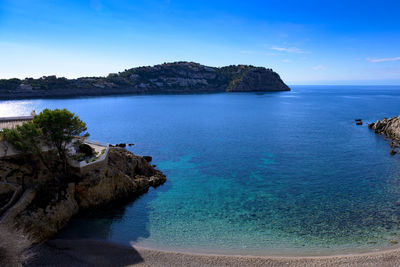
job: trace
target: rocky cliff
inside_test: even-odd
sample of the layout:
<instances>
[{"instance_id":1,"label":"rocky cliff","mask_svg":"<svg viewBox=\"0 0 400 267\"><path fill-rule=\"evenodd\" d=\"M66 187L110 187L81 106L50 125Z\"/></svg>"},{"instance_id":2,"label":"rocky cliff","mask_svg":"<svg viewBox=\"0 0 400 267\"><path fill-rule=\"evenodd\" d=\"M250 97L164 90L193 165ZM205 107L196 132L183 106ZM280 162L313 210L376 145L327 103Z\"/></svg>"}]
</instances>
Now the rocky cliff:
<instances>
[{"instance_id":1,"label":"rocky cliff","mask_svg":"<svg viewBox=\"0 0 400 267\"><path fill-rule=\"evenodd\" d=\"M376 134L381 134L388 138L392 140L391 144L392 150L389 152L393 155L396 154L400 152L400 116L396 117L390 118L385 118L382 120L378 120L377 122L369 124L368 126L369 128L374 130Z\"/></svg>"},{"instance_id":2,"label":"rocky cliff","mask_svg":"<svg viewBox=\"0 0 400 267\"><path fill-rule=\"evenodd\" d=\"M163 94L229 92L277 91L289 91L290 89L281 79L279 75L271 69L246 65L235 65L219 68L206 66L190 62L175 62L162 64L149 67L142 67L134 68L118 73L110 74L106 77L87 77L75 79L58 78L54 76L43 77L39 79L27 78L23 80L17 79L0 80L0 99L34 98L88 96L119 94Z\"/></svg>"},{"instance_id":3,"label":"rocky cliff","mask_svg":"<svg viewBox=\"0 0 400 267\"><path fill-rule=\"evenodd\" d=\"M398 117L389 118L385 118L382 120L378 120L377 122L369 124L368 127L374 130L375 132L376 133L385 135L386 137L400 141L400 116Z\"/></svg>"},{"instance_id":4,"label":"rocky cliff","mask_svg":"<svg viewBox=\"0 0 400 267\"><path fill-rule=\"evenodd\" d=\"M36 180L36 186L29 186L17 203L0 217L0 225L13 225L27 233L37 242L47 239L56 233L67 224L72 216L83 210L144 193L151 186L155 187L165 182L166 178L161 172L155 169L144 159L121 148L110 148L108 162L106 167L88 172L81 176L77 175L67 183L52 186L50 179L52 175L38 176ZM28 164L13 158L0 159L0 177L4 181L5 177L21 176L19 180L24 176L41 174L41 170L33 170Z\"/></svg>"},{"instance_id":5,"label":"rocky cliff","mask_svg":"<svg viewBox=\"0 0 400 267\"><path fill-rule=\"evenodd\" d=\"M287 85L283 83L278 74L272 71L273 70L268 70L264 68L250 68L237 78L231 82L229 87L227 89L228 92L239 92L258 91L262 91L266 92L271 91L286 91L290 90Z\"/></svg>"}]
</instances>

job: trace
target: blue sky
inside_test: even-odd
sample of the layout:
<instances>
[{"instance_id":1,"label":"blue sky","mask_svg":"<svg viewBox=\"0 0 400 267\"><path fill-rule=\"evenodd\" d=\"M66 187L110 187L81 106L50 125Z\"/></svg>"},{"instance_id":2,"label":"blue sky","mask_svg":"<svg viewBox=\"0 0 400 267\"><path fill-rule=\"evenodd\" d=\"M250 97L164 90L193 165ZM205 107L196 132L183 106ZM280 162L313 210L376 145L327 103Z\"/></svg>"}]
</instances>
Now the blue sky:
<instances>
[{"instance_id":1,"label":"blue sky","mask_svg":"<svg viewBox=\"0 0 400 267\"><path fill-rule=\"evenodd\" d=\"M288 84L400 84L400 1L375 0L351 1L311 1L271 0L267 1L205 0L199 1L177 0L134 0L130 1L110 0L63 1L55 0L0 0L0 78L23 77L39 77L53 74L66 77L101 76L138 66L185 60L213 66L221 66L233 64L249 64L274 68Z\"/></svg>"}]
</instances>

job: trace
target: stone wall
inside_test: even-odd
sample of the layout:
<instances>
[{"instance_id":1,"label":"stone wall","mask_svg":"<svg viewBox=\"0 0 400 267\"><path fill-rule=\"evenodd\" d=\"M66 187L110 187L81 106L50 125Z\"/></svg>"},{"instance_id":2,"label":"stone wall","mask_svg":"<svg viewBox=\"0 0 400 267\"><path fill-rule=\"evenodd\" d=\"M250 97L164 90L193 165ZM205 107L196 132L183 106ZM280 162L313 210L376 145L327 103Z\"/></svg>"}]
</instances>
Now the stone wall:
<instances>
[{"instance_id":1,"label":"stone wall","mask_svg":"<svg viewBox=\"0 0 400 267\"><path fill-rule=\"evenodd\" d=\"M106 166L108 162L109 144L104 144L102 145L98 143L91 143L90 141L86 141L83 143L90 144L95 144L93 145L104 147L105 151L96 161L91 162L81 161L82 162L71 161L70 164L73 167L77 169L80 174L84 174L89 172L93 170L102 168Z\"/></svg>"},{"instance_id":2,"label":"stone wall","mask_svg":"<svg viewBox=\"0 0 400 267\"><path fill-rule=\"evenodd\" d=\"M13 147L12 145L7 142L3 140L0 140L0 159L6 157L8 157L18 155L22 153L20 152ZM44 152L49 151L50 149L48 146L44 145L42 145L41 150Z\"/></svg>"}]
</instances>

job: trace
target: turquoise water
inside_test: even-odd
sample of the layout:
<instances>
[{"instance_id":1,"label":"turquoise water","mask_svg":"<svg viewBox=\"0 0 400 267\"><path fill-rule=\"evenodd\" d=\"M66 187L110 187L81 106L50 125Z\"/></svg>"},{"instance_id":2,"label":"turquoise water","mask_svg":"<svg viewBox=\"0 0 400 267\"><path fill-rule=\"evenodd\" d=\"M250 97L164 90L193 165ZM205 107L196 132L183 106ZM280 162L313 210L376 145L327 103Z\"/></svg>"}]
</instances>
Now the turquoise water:
<instances>
[{"instance_id":1,"label":"turquoise water","mask_svg":"<svg viewBox=\"0 0 400 267\"><path fill-rule=\"evenodd\" d=\"M163 249L228 254L324 254L383 249L393 247L389 240L400 240L399 218L400 208L396 203L400 198L400 156L389 156L389 143L381 136L375 135L366 125L356 126L353 119L360 118L367 122L400 114L400 87L294 86L291 92L257 94L251 93L190 95L117 96L92 98L10 101L0 102L0 115L15 115L45 108L67 108L77 113L88 125L91 139L112 143L136 143L131 152L144 155L152 155L155 164L167 175L168 181L162 186L125 205L112 205L100 211L91 211L73 219L71 225L60 234L59 238L97 238L122 243L134 242L140 246Z\"/></svg>"}]
</instances>

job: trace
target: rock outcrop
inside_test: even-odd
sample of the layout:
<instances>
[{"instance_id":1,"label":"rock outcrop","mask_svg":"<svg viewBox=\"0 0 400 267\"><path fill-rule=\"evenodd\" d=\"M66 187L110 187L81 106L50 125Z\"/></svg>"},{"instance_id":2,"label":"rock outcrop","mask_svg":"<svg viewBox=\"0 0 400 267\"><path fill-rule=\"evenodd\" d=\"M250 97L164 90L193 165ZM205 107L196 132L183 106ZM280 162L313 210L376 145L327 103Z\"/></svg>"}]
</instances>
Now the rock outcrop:
<instances>
[{"instance_id":1,"label":"rock outcrop","mask_svg":"<svg viewBox=\"0 0 400 267\"><path fill-rule=\"evenodd\" d=\"M28 189L28 190L17 204L7 212L0 222L9 225L14 225L19 229L28 234L34 241L38 242L43 241L55 234L61 229L66 226L71 217L79 212L79 206L75 198L75 187L72 182L64 191L60 191L62 196L56 196L46 205L42 207L34 205L40 196L34 189Z\"/></svg>"},{"instance_id":2,"label":"rock outcrop","mask_svg":"<svg viewBox=\"0 0 400 267\"><path fill-rule=\"evenodd\" d=\"M80 207L85 209L86 208L98 206L109 202L115 200L132 196L132 194L139 194L147 191L150 186L157 186L165 182L166 178L160 171L156 170L142 157L137 156L123 149L114 148L109 151L108 167L100 170L91 171L83 176L82 181L78 182L75 187L76 191L75 195Z\"/></svg>"},{"instance_id":3,"label":"rock outcrop","mask_svg":"<svg viewBox=\"0 0 400 267\"><path fill-rule=\"evenodd\" d=\"M392 140L391 144L391 148L392 148L389 153L393 156L400 152L400 116L396 117L390 118L385 118L382 120L378 120L377 122L369 124L368 126L369 128L374 130L376 132L375 133L384 135L387 138Z\"/></svg>"},{"instance_id":4,"label":"rock outcrop","mask_svg":"<svg viewBox=\"0 0 400 267\"><path fill-rule=\"evenodd\" d=\"M289 91L290 89L281 79L277 73L270 69L248 65L235 65L218 68L206 66L191 62L176 62L152 66L134 68L113 74L110 74L106 77L86 77L75 79L58 78L55 76L49 76L38 79L27 78L23 80L16 79L0 80L0 99L35 98L58 97L92 96L118 94L165 94L231 92L276 91Z\"/></svg>"},{"instance_id":5,"label":"rock outcrop","mask_svg":"<svg viewBox=\"0 0 400 267\"><path fill-rule=\"evenodd\" d=\"M159 171L153 168L144 158L135 155L122 148L110 148L107 166L100 169L93 170L80 176L74 177L73 182L55 187L31 186L25 192L19 201L0 218L0 224L9 225L14 225L18 228L29 234L35 241L39 242L47 239L56 233L62 228L66 226L71 217L81 211L87 209L141 194L147 191L150 186L156 187L166 181L166 177ZM9 163L10 159L0 162L3 166L10 165L5 170L15 169L19 162L20 169L29 172L32 170L26 166L20 161ZM38 177L42 184L50 179L51 175L44 177ZM26 173L17 172L19 176L24 176ZM8 174L9 178L13 175Z\"/></svg>"},{"instance_id":6,"label":"rock outcrop","mask_svg":"<svg viewBox=\"0 0 400 267\"><path fill-rule=\"evenodd\" d=\"M242 92L261 91L265 92L272 91L288 91L291 89L287 85L283 83L278 74L268 69L262 68L251 68L241 77L239 78L228 87L227 92Z\"/></svg>"},{"instance_id":7,"label":"rock outcrop","mask_svg":"<svg viewBox=\"0 0 400 267\"><path fill-rule=\"evenodd\" d=\"M369 124L368 126L369 128L374 130L376 134L382 134L391 139L395 140L400 141L400 116L398 117L388 118L384 118L381 122L381 119L374 123Z\"/></svg>"}]
</instances>

